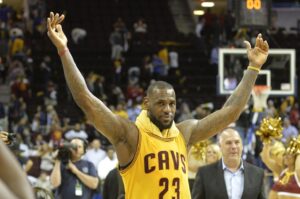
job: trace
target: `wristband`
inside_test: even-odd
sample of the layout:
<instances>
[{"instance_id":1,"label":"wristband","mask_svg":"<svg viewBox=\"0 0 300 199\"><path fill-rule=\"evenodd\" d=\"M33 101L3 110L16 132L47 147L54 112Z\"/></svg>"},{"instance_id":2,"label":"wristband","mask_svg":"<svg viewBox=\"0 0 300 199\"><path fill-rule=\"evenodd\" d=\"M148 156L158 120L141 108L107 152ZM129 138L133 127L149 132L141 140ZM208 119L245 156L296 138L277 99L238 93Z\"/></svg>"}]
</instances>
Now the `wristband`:
<instances>
[{"instance_id":1,"label":"wristband","mask_svg":"<svg viewBox=\"0 0 300 199\"><path fill-rule=\"evenodd\" d=\"M260 69L256 67L252 66L248 66L247 69L252 70L259 72L260 72Z\"/></svg>"},{"instance_id":2,"label":"wristband","mask_svg":"<svg viewBox=\"0 0 300 199\"><path fill-rule=\"evenodd\" d=\"M65 55L66 52L70 50L66 47L62 50L60 51L58 51L58 54L61 58L64 54Z\"/></svg>"}]
</instances>

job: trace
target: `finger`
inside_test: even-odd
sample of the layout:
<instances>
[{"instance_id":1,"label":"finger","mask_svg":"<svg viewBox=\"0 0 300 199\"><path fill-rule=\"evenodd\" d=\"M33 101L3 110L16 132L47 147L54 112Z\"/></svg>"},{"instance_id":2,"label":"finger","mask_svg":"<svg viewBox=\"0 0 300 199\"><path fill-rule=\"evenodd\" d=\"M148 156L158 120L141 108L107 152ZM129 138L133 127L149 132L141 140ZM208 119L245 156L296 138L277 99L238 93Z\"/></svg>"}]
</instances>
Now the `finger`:
<instances>
[{"instance_id":1,"label":"finger","mask_svg":"<svg viewBox=\"0 0 300 199\"><path fill-rule=\"evenodd\" d=\"M262 34L260 32L258 35L259 38L262 38Z\"/></svg>"},{"instance_id":2,"label":"finger","mask_svg":"<svg viewBox=\"0 0 300 199\"><path fill-rule=\"evenodd\" d=\"M8 132L2 131L0 131L0 134L7 136L8 134Z\"/></svg>"},{"instance_id":3,"label":"finger","mask_svg":"<svg viewBox=\"0 0 300 199\"><path fill-rule=\"evenodd\" d=\"M56 22L56 16L53 12L50 22L52 22L50 24L53 30L54 28L55 30Z\"/></svg>"},{"instance_id":4,"label":"finger","mask_svg":"<svg viewBox=\"0 0 300 199\"><path fill-rule=\"evenodd\" d=\"M47 33L50 38L53 36L54 32L54 28L53 28L51 23L50 18L47 18L47 26L48 32Z\"/></svg>"},{"instance_id":5,"label":"finger","mask_svg":"<svg viewBox=\"0 0 300 199\"><path fill-rule=\"evenodd\" d=\"M261 49L263 49L263 41L261 37L259 37L258 40L257 46L255 46Z\"/></svg>"},{"instance_id":6,"label":"finger","mask_svg":"<svg viewBox=\"0 0 300 199\"><path fill-rule=\"evenodd\" d=\"M0 138L3 142L7 142L8 141L8 137L5 135L0 135Z\"/></svg>"},{"instance_id":7,"label":"finger","mask_svg":"<svg viewBox=\"0 0 300 199\"><path fill-rule=\"evenodd\" d=\"M264 41L264 46L266 51L270 50L269 49L269 45L267 41Z\"/></svg>"},{"instance_id":8,"label":"finger","mask_svg":"<svg viewBox=\"0 0 300 199\"><path fill-rule=\"evenodd\" d=\"M57 12L54 17L54 25L56 26L57 23L59 18L59 14Z\"/></svg>"},{"instance_id":9,"label":"finger","mask_svg":"<svg viewBox=\"0 0 300 199\"><path fill-rule=\"evenodd\" d=\"M247 51L251 50L251 46L250 42L246 41L244 41L244 43L246 47Z\"/></svg>"},{"instance_id":10,"label":"finger","mask_svg":"<svg viewBox=\"0 0 300 199\"><path fill-rule=\"evenodd\" d=\"M52 12L50 12L50 18L52 22L54 18L54 13Z\"/></svg>"},{"instance_id":11,"label":"finger","mask_svg":"<svg viewBox=\"0 0 300 199\"><path fill-rule=\"evenodd\" d=\"M57 23L59 24L64 20L65 16L63 15L61 15L58 20Z\"/></svg>"},{"instance_id":12,"label":"finger","mask_svg":"<svg viewBox=\"0 0 300 199\"><path fill-rule=\"evenodd\" d=\"M47 27L48 31L52 30L51 21L51 19L49 18L47 18Z\"/></svg>"},{"instance_id":13,"label":"finger","mask_svg":"<svg viewBox=\"0 0 300 199\"><path fill-rule=\"evenodd\" d=\"M52 11L50 14L50 24L53 29L55 29L55 15Z\"/></svg>"},{"instance_id":14,"label":"finger","mask_svg":"<svg viewBox=\"0 0 300 199\"><path fill-rule=\"evenodd\" d=\"M255 47L258 47L259 43L259 39L261 38L261 35L260 32L256 38Z\"/></svg>"},{"instance_id":15,"label":"finger","mask_svg":"<svg viewBox=\"0 0 300 199\"><path fill-rule=\"evenodd\" d=\"M59 23L57 26L56 24L56 29L58 33L63 33L62 28L62 27Z\"/></svg>"}]
</instances>

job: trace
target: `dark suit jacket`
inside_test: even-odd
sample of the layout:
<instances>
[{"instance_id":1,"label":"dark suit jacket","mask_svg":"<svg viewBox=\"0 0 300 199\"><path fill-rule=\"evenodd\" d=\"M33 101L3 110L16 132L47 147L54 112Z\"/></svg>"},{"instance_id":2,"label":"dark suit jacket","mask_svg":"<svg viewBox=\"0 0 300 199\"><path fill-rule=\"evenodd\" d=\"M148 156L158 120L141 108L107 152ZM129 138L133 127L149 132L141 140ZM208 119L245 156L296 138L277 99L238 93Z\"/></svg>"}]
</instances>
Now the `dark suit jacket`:
<instances>
[{"instance_id":1,"label":"dark suit jacket","mask_svg":"<svg viewBox=\"0 0 300 199\"><path fill-rule=\"evenodd\" d=\"M222 160L218 161L218 162L202 167L198 170L196 178L193 186L192 193L192 199L228 199L227 193L224 176L224 172L222 166ZM246 162L243 162L244 166L244 190L242 195L242 199L265 199L265 196L263 192L263 184L264 172L262 169L250 164Z\"/></svg>"}]
</instances>

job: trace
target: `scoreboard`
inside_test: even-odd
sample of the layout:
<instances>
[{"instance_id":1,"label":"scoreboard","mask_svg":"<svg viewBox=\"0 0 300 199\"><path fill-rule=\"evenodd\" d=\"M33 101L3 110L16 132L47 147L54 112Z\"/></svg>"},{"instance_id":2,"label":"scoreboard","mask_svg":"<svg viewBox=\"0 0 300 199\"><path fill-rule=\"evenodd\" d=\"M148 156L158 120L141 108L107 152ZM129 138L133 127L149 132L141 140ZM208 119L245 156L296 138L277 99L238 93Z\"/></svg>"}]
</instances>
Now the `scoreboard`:
<instances>
[{"instance_id":1,"label":"scoreboard","mask_svg":"<svg viewBox=\"0 0 300 199\"><path fill-rule=\"evenodd\" d=\"M236 15L237 23L238 27L251 27L262 28L266 28L270 25L271 15L271 0L237 0L236 3L237 3L235 7L236 9Z\"/></svg>"}]
</instances>

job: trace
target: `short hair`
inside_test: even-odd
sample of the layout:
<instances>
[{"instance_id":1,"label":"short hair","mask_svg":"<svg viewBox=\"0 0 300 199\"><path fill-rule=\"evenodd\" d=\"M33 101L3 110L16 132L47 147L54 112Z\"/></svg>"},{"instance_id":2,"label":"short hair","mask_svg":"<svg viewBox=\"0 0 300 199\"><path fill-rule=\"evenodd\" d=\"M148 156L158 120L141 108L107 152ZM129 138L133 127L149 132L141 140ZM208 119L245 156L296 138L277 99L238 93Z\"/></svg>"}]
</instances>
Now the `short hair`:
<instances>
[{"instance_id":1,"label":"short hair","mask_svg":"<svg viewBox=\"0 0 300 199\"><path fill-rule=\"evenodd\" d=\"M151 95L155 89L172 89L174 90L173 86L170 84L164 81L156 81L152 83L151 83L148 88L147 91L147 96Z\"/></svg>"},{"instance_id":2,"label":"short hair","mask_svg":"<svg viewBox=\"0 0 300 199\"><path fill-rule=\"evenodd\" d=\"M228 127L224 129L219 133L218 138L218 142L220 145L222 137L224 133L224 132L229 131L231 131L236 132L240 139L242 140L242 139L239 133L236 129L231 127Z\"/></svg>"},{"instance_id":3,"label":"short hair","mask_svg":"<svg viewBox=\"0 0 300 199\"><path fill-rule=\"evenodd\" d=\"M75 137L71 139L70 138L70 142L72 142L72 140L78 139L76 140L81 140L83 144L84 153L86 153L89 143L86 139L79 137Z\"/></svg>"}]
</instances>

